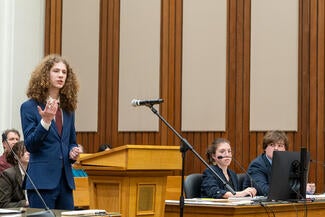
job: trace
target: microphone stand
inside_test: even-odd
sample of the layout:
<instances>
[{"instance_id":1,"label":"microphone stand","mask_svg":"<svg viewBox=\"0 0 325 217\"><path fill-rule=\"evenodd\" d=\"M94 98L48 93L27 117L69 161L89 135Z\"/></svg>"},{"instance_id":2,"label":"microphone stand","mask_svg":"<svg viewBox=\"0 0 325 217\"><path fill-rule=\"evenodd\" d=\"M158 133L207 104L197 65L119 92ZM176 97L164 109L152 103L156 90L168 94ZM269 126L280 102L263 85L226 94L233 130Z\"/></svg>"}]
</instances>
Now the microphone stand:
<instances>
[{"instance_id":1,"label":"microphone stand","mask_svg":"<svg viewBox=\"0 0 325 217\"><path fill-rule=\"evenodd\" d=\"M218 175L212 168L195 150L190 143L177 132L163 117L159 114L157 110L153 107L154 103L150 104L144 105L150 108L152 112L158 116L160 120L164 122L169 129L173 131L173 132L181 141L180 152L182 152L182 162L181 181L181 185L180 206L180 217L183 217L184 203L184 176L185 160L186 152L187 150L191 150L194 155L213 173L215 177L219 179L228 190L234 195L236 194L236 193L229 184Z\"/></svg>"},{"instance_id":2,"label":"microphone stand","mask_svg":"<svg viewBox=\"0 0 325 217\"><path fill-rule=\"evenodd\" d=\"M2 138L6 143L10 150L13 154L22 170L23 170L26 176L30 181L35 191L42 202L44 206L45 210L46 211L41 211L25 215L28 217L56 217L55 215L49 208L42 197L31 178L27 172L27 171L23 166L19 158L15 152L14 152L12 148L9 144L7 140L6 135L2 134Z\"/></svg>"}]
</instances>

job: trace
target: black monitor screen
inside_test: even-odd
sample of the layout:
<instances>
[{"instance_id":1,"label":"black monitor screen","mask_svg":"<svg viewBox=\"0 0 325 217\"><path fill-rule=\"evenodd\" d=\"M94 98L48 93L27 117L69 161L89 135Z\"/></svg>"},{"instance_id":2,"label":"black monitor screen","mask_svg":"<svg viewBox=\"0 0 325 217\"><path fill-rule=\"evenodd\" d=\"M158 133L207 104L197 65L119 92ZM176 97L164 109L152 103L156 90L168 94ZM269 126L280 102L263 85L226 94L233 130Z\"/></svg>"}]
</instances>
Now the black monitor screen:
<instances>
[{"instance_id":1,"label":"black monitor screen","mask_svg":"<svg viewBox=\"0 0 325 217\"><path fill-rule=\"evenodd\" d=\"M286 200L291 201L305 199L306 197L306 186L308 174L309 162L310 157L305 148L301 148L301 152L277 151L273 151L272 168L272 172L271 179L270 188L268 196L268 200Z\"/></svg>"}]
</instances>

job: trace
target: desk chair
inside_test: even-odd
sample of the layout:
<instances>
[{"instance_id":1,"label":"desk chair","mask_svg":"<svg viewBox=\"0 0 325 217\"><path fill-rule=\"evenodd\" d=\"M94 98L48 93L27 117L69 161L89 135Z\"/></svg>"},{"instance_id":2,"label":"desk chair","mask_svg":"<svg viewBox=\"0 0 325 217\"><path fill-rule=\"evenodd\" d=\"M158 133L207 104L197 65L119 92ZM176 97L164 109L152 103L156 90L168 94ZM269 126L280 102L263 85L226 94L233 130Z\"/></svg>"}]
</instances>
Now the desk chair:
<instances>
[{"instance_id":1,"label":"desk chair","mask_svg":"<svg viewBox=\"0 0 325 217\"><path fill-rule=\"evenodd\" d=\"M240 190L244 190L243 189L244 182L247 176L247 174L245 173L237 173L237 175L239 187Z\"/></svg>"},{"instance_id":2,"label":"desk chair","mask_svg":"<svg viewBox=\"0 0 325 217\"><path fill-rule=\"evenodd\" d=\"M185 198L200 198L201 192L202 174L198 173L194 173L187 176L184 182L184 188Z\"/></svg>"}]
</instances>

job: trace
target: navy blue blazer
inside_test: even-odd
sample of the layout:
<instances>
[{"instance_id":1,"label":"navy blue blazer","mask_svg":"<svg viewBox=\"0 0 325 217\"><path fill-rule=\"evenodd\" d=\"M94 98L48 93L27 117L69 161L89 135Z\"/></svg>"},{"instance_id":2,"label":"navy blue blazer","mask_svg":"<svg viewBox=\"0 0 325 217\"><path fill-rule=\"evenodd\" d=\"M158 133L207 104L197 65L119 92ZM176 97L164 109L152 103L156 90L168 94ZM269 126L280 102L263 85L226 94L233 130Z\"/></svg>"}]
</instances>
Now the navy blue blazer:
<instances>
[{"instance_id":1,"label":"navy blue blazer","mask_svg":"<svg viewBox=\"0 0 325 217\"><path fill-rule=\"evenodd\" d=\"M225 193L229 191L225 186L221 180L214 176L214 174L207 168L203 173L201 187L201 197L204 198L218 198L216 199L222 198ZM216 165L212 165L213 170L225 181L233 188L234 191L239 191L239 186L238 179L236 173L229 169L227 170L229 177L231 181L227 182L227 180L223 173L221 168L220 168Z\"/></svg>"},{"instance_id":2,"label":"navy blue blazer","mask_svg":"<svg viewBox=\"0 0 325 217\"><path fill-rule=\"evenodd\" d=\"M269 187L271 180L271 168L272 168L271 164L264 153L253 160L250 164L248 168L247 173L251 176L252 180L246 179L244 182L243 187L246 188L251 186L251 180L253 185L256 188L258 197L259 196L267 196L269 191Z\"/></svg>"},{"instance_id":3,"label":"navy blue blazer","mask_svg":"<svg viewBox=\"0 0 325 217\"><path fill-rule=\"evenodd\" d=\"M63 110L63 125L61 138L58 133L54 119L48 131L41 125L41 117L38 112L37 108L38 104L43 110L46 105L37 103L34 99L29 99L21 105L20 111L21 115L21 120L24 137L24 142L28 151L30 152L30 158L27 172L38 189L53 189L59 185L61 177L64 173L69 188L74 190L75 186L72 172L72 168L71 164L75 162L69 158L69 153L72 148L77 146L76 142L75 121L74 113L69 113ZM34 189L29 179L26 179L25 188L28 189Z\"/></svg>"}]
</instances>

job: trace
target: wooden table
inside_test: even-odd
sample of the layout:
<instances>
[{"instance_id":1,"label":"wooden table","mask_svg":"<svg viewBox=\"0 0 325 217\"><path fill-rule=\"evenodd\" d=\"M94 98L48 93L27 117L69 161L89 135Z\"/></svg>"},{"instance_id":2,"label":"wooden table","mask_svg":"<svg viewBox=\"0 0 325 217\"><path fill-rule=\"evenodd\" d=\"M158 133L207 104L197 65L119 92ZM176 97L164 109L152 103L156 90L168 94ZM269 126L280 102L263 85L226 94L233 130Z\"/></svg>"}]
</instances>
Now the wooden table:
<instances>
[{"instance_id":1,"label":"wooden table","mask_svg":"<svg viewBox=\"0 0 325 217\"><path fill-rule=\"evenodd\" d=\"M314 217L318 217L325 216L325 201L314 201L316 202L298 203L264 203L264 207L261 205L218 205L186 204L184 208L183 217L222 217L226 216L243 217L267 217L271 216L282 217ZM176 217L180 216L179 211L179 204L171 204L166 202L165 209L165 217Z\"/></svg>"}]
</instances>

